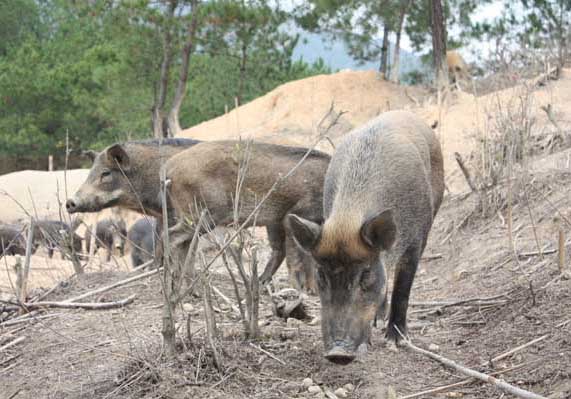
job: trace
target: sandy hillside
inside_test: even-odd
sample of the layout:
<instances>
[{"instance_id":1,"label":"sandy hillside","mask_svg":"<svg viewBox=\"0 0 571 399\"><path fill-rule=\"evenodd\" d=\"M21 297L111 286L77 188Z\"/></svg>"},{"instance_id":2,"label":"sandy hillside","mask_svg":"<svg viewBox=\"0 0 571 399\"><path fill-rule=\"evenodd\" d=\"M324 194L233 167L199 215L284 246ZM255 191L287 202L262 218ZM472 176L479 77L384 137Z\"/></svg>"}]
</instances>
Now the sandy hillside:
<instances>
[{"instance_id":1,"label":"sandy hillside","mask_svg":"<svg viewBox=\"0 0 571 399\"><path fill-rule=\"evenodd\" d=\"M318 125L333 104L335 113L344 112L337 125L330 131L332 138L342 134L387 110L413 107L418 98L423 97L426 93L424 89L410 87L405 90L401 86L379 80L376 71L344 71L330 75L321 75L284 84L265 95L229 112L225 115L184 130L180 136L206 140L212 140L237 137L241 134L279 143L306 145L315 134ZM321 126L328 126L328 121L324 121Z\"/></svg>"},{"instance_id":2,"label":"sandy hillside","mask_svg":"<svg viewBox=\"0 0 571 399\"><path fill-rule=\"evenodd\" d=\"M503 108L505 114L516 114L524 93L532 91L529 106L529 115L540 128L534 130L553 129L545 114L540 107L551 103L555 108L555 115L562 129L568 128L571 117L565 116L564 111L571 108L571 70L565 69L558 80L532 90L528 81L522 81L521 85L482 96L476 96L466 93L455 93L449 96L440 109L436 104L435 98L422 89L397 85L378 80L375 71L345 71L330 75L322 75L284 84L269 93L222 116L182 131L181 136L207 140L215 140L241 137L253 137L260 140L285 144L312 145L317 137L317 125L327 113L333 101L336 113L344 111L338 123L328 134L335 144L344 133L389 109L409 109L418 114L430 124L440 120L437 131L440 136L445 158L447 186L453 192L464 192L467 187L454 158L454 153L458 152L467 159L477 146L477 138L489 131ZM332 153L332 147L326 141L319 148ZM328 126L331 116L321 126Z\"/></svg>"}]
</instances>

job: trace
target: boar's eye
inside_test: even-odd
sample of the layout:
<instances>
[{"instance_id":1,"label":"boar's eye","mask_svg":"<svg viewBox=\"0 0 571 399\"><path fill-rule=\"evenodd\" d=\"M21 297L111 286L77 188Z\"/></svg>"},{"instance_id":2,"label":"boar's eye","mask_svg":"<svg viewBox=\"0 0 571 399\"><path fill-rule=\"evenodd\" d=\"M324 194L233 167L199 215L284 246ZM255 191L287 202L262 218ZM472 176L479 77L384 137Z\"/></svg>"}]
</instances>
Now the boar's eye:
<instances>
[{"instance_id":1,"label":"boar's eye","mask_svg":"<svg viewBox=\"0 0 571 399\"><path fill-rule=\"evenodd\" d=\"M102 172L100 176L100 179L103 180L110 176L111 175L111 171L107 170L106 170Z\"/></svg>"}]
</instances>

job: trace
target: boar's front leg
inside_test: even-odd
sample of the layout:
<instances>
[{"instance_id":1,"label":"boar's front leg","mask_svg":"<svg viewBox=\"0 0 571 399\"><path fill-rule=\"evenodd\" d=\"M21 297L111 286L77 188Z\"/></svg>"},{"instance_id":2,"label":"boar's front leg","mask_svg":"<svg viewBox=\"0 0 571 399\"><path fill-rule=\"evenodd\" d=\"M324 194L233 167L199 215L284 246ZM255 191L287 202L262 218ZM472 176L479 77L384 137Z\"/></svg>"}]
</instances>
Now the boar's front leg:
<instances>
[{"instance_id":1,"label":"boar's front leg","mask_svg":"<svg viewBox=\"0 0 571 399\"><path fill-rule=\"evenodd\" d=\"M400 342L402 338L398 331L406 337L407 335L407 325L406 321L409 298L415 274L418 267L421 251L417 246L413 245L407 249L401 257L396 265L395 271L395 275L391 299L389 320L386 335L387 340L396 343Z\"/></svg>"},{"instance_id":2,"label":"boar's front leg","mask_svg":"<svg viewBox=\"0 0 571 399\"><path fill-rule=\"evenodd\" d=\"M260 282L263 284L269 283L283 261L285 257L285 228L280 224L272 225L267 226L268 241L272 250L271 256L260 278Z\"/></svg>"}]
</instances>

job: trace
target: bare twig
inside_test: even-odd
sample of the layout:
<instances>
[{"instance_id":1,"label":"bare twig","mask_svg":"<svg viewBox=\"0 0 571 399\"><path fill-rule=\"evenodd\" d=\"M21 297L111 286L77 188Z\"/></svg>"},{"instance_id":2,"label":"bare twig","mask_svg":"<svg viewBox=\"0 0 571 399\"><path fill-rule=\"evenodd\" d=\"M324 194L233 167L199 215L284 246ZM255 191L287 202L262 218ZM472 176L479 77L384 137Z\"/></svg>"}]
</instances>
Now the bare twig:
<instances>
[{"instance_id":1,"label":"bare twig","mask_svg":"<svg viewBox=\"0 0 571 399\"><path fill-rule=\"evenodd\" d=\"M76 302L91 296L99 294L130 283L144 278L152 276L159 273L163 268L158 268L126 279L125 279L104 287L99 288L95 290L87 292L75 297L65 300L65 302ZM154 260L151 260L141 266L147 267L152 264Z\"/></svg>"},{"instance_id":2,"label":"bare twig","mask_svg":"<svg viewBox=\"0 0 571 399\"><path fill-rule=\"evenodd\" d=\"M26 311L44 308L58 308L71 309L76 308L96 310L101 310L112 309L125 306L128 304L132 303L136 296L135 294L134 294L120 301L107 302L83 303L64 301L52 301L36 302L24 303L20 305Z\"/></svg>"},{"instance_id":3,"label":"bare twig","mask_svg":"<svg viewBox=\"0 0 571 399\"><path fill-rule=\"evenodd\" d=\"M203 298L204 312L207 336L208 342L211 349L213 353L213 358L215 365L219 372L222 372L223 366L220 356L217 350L215 342L216 332L216 322L214 318L214 313L212 307L210 287L210 283L206 277L203 281Z\"/></svg>"},{"instance_id":4,"label":"bare twig","mask_svg":"<svg viewBox=\"0 0 571 399\"><path fill-rule=\"evenodd\" d=\"M478 192L478 190L475 185L466 166L465 165L463 160L461 156L458 152L455 152L454 155L457 163L463 174L468 185L472 191L473 192Z\"/></svg>"},{"instance_id":5,"label":"bare twig","mask_svg":"<svg viewBox=\"0 0 571 399\"><path fill-rule=\"evenodd\" d=\"M18 297L20 302L22 303L26 302L27 296L27 286L30 263L32 253L32 249L34 234L34 221L33 217L30 217L30 225L27 237L27 239L24 265L21 274L21 278L19 282L18 289Z\"/></svg>"},{"instance_id":6,"label":"bare twig","mask_svg":"<svg viewBox=\"0 0 571 399\"><path fill-rule=\"evenodd\" d=\"M16 345L21 342L23 342L26 338L26 336L22 336L17 338L5 345L1 347L0 348L0 352L1 352L11 347Z\"/></svg>"},{"instance_id":7,"label":"bare twig","mask_svg":"<svg viewBox=\"0 0 571 399\"><path fill-rule=\"evenodd\" d=\"M399 397L398 399L411 399L415 398L422 397L433 394L442 392L447 391L452 388L468 385L476 381L472 377L459 382L443 386L438 387L420 392L404 396ZM526 364L520 364L515 366L492 373L490 373L491 376L495 376L499 375L522 368Z\"/></svg>"},{"instance_id":8,"label":"bare twig","mask_svg":"<svg viewBox=\"0 0 571 399\"><path fill-rule=\"evenodd\" d=\"M506 352L495 357L488 362L492 364L513 354L526 348L544 340L550 336L547 334L542 336L524 344L514 348Z\"/></svg>"},{"instance_id":9,"label":"bare twig","mask_svg":"<svg viewBox=\"0 0 571 399\"><path fill-rule=\"evenodd\" d=\"M254 348L265 354L278 362L283 365L286 365L286 362L276 357L276 356L260 347L251 342L250 341L249 345Z\"/></svg>"},{"instance_id":10,"label":"bare twig","mask_svg":"<svg viewBox=\"0 0 571 399\"><path fill-rule=\"evenodd\" d=\"M422 354L447 366L467 376L489 383L506 392L523 399L548 399L545 397L522 389L514 386L500 379L497 379L492 376L463 366L443 356L415 346L408 338L401 334L404 344L413 351L417 353Z\"/></svg>"}]
</instances>

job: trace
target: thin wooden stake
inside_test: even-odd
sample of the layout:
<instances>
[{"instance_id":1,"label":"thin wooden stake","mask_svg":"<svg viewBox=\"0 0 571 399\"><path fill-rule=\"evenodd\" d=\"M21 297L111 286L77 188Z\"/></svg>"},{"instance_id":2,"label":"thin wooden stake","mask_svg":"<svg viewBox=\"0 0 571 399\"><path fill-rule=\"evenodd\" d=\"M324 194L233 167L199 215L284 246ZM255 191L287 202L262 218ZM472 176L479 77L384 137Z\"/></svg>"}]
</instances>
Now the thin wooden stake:
<instances>
[{"instance_id":1,"label":"thin wooden stake","mask_svg":"<svg viewBox=\"0 0 571 399\"><path fill-rule=\"evenodd\" d=\"M34 234L34 222L33 217L30 217L30 222L26 245L25 259L23 267L21 273L21 278L19 282L18 293L18 298L21 303L25 303L27 298L27 286L30 264Z\"/></svg>"},{"instance_id":2,"label":"thin wooden stake","mask_svg":"<svg viewBox=\"0 0 571 399\"><path fill-rule=\"evenodd\" d=\"M565 235L561 225L559 225L558 232L558 264L560 273L564 273L566 255L565 246Z\"/></svg>"}]
</instances>

